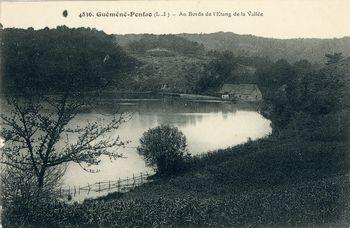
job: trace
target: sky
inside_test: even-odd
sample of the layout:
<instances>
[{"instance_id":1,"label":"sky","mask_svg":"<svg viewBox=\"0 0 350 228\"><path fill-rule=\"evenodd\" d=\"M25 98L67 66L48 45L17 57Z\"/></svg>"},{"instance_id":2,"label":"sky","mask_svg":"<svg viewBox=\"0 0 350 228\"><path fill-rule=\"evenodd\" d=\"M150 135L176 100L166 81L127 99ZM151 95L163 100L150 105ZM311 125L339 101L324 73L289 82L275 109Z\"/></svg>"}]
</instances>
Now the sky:
<instances>
[{"instance_id":1,"label":"sky","mask_svg":"<svg viewBox=\"0 0 350 228\"><path fill-rule=\"evenodd\" d=\"M350 35L350 0L255 0L211 1L207 0L187 1L163 1L159 1L76 1L72 2L50 1L0 2L0 21L4 27L31 28L40 29L46 27L54 28L58 25L65 25L69 27L92 27L110 34L149 33L161 34L178 33L209 33L221 31L242 34L249 34L266 37L281 38L338 38ZM152 17L98 17L98 12L103 13L129 12L144 13L152 13ZM246 16L188 16L189 12L204 13L208 12L212 13L217 12L225 13L244 12ZM170 17L154 17L156 12L170 14ZM264 16L248 16L249 11L262 13ZM82 13L92 13L94 17L78 17ZM62 13L66 9L69 15L65 18ZM180 17L180 12L188 14Z\"/></svg>"}]
</instances>

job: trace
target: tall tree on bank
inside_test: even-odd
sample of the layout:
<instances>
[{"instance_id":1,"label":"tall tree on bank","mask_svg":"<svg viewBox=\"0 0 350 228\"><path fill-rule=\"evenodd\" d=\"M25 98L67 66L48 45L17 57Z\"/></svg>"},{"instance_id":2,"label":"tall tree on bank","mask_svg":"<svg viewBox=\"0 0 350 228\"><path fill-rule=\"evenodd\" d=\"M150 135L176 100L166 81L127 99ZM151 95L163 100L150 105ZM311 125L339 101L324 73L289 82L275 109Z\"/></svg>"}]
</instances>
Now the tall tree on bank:
<instances>
[{"instance_id":1,"label":"tall tree on bank","mask_svg":"<svg viewBox=\"0 0 350 228\"><path fill-rule=\"evenodd\" d=\"M298 115L309 116L309 118L315 120L322 117L327 118L333 115L339 116L339 119L335 125L339 125L342 121L340 117L343 111L349 108L349 95L350 85L349 81L350 75L349 58L344 58L338 53L333 54L326 54L327 60L326 64L321 69L316 69L306 60L299 61L292 65L283 64L284 68L280 68L281 64L275 64L270 68L271 76L274 72L278 72L282 69L287 72L283 77L279 77L280 80L275 80L275 84L272 88L277 88L265 98L266 102L271 106L267 117L273 120L274 126L274 130L281 130L287 128L292 120ZM286 75L290 76L287 79ZM321 125L321 120L319 125Z\"/></svg>"},{"instance_id":2,"label":"tall tree on bank","mask_svg":"<svg viewBox=\"0 0 350 228\"><path fill-rule=\"evenodd\" d=\"M126 144L117 137L113 138L107 137L107 134L118 129L120 125L130 118L129 114L116 112L104 119L88 122L83 126L73 126L72 121L85 106L92 105L91 98L97 96L86 95L87 91L99 91L118 77L132 69L135 61L129 57L115 43L113 37L93 29L80 28L72 29L62 26L56 29L46 29L40 30L6 29L1 32L2 39L1 54L6 57L2 63L4 67L3 75L6 86L5 90L8 103L3 107L0 115L1 127L0 135L6 142L1 151L1 162L11 168L36 177L37 185L40 189L44 186L46 177L57 167L72 162L79 164L83 169L90 171L89 166L99 164L101 155L106 155L113 159L122 155L116 150ZM57 94L53 97L44 94L53 92Z\"/></svg>"},{"instance_id":3,"label":"tall tree on bank","mask_svg":"<svg viewBox=\"0 0 350 228\"><path fill-rule=\"evenodd\" d=\"M0 113L0 119L2 128L0 134L5 141L5 145L2 149L1 163L18 170L36 175L37 183L39 189L43 187L48 170L66 163L71 162L78 163L85 171L95 171L88 169L89 166L99 164L101 155L106 155L113 159L115 159L121 156L117 149L124 146L125 142L122 141L117 137L113 139L105 135L118 129L120 125L129 119L130 115L126 113L111 115L109 119L104 121L101 119L97 122L89 122L84 126L75 126L71 123L84 105L77 97L65 95L54 98L45 97L25 99L9 99L9 109L6 114Z\"/></svg>"}]
</instances>

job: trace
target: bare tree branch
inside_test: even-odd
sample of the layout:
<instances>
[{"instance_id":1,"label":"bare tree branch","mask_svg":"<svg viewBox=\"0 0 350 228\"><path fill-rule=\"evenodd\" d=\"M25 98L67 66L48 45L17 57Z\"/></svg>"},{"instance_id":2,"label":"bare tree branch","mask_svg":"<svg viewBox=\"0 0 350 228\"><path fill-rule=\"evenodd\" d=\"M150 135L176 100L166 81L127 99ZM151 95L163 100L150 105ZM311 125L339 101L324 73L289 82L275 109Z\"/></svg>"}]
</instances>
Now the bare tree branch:
<instances>
[{"instance_id":1,"label":"bare tree branch","mask_svg":"<svg viewBox=\"0 0 350 228\"><path fill-rule=\"evenodd\" d=\"M96 172L86 167L99 164L101 155L105 155L112 159L122 158L122 154L117 152L119 148L123 148L128 142L124 142L120 140L119 136L113 139L106 136L110 133L118 129L120 125L132 118L132 114L128 113L114 114L112 119L104 124L100 121L89 122L84 126L71 127L71 123L85 103L67 93L58 96L49 96L37 98L25 98L9 99L8 101L11 111L9 115L0 114L1 123L3 127L0 132L0 135L4 138L6 142L5 146L2 150L1 163L23 171L28 170L33 171L37 178L39 186L42 186L46 173L49 168L72 162L79 164L85 171L92 172ZM64 140L66 145L62 148L56 147L61 144ZM75 142L72 138L76 138Z\"/></svg>"}]
</instances>

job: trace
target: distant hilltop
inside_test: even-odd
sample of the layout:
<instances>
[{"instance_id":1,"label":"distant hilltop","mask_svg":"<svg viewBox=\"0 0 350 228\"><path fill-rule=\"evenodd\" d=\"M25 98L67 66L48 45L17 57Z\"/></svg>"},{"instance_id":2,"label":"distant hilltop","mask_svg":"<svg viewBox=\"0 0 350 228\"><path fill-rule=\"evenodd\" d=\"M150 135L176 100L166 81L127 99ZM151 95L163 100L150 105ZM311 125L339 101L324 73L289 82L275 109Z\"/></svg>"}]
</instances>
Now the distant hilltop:
<instances>
[{"instance_id":1,"label":"distant hilltop","mask_svg":"<svg viewBox=\"0 0 350 228\"><path fill-rule=\"evenodd\" d=\"M240 35L230 32L216 32L218 33L202 34L190 34L186 33L174 35L177 37L185 38L190 41L203 45L206 50L218 50L220 51L227 50L231 51L237 55L250 56L267 56L273 60L285 59L292 63L301 59L306 59L314 63L325 63L325 53L342 52L344 56L350 56L350 37L329 39L307 38L285 39L266 38L250 35ZM126 47L132 42L138 41L146 35L144 34L127 34L125 35L115 35L117 41L121 46ZM153 36L158 37L163 35L155 35L147 34L147 36Z\"/></svg>"}]
</instances>

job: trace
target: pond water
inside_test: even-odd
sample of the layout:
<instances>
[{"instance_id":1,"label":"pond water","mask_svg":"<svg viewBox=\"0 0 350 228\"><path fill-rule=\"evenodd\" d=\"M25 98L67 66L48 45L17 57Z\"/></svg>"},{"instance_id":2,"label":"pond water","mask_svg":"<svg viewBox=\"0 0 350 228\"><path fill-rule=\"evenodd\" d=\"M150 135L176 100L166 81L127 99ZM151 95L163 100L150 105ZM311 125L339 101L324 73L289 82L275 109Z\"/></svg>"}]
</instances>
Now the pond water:
<instances>
[{"instance_id":1,"label":"pond water","mask_svg":"<svg viewBox=\"0 0 350 228\"><path fill-rule=\"evenodd\" d=\"M119 103L121 112L133 112L132 118L127 122L121 125L119 129L115 132L109 135L116 138L119 135L122 140L129 140L131 141L126 148L117 150L126 157L111 161L108 157L103 157L100 164L96 168L100 169L98 173L88 173L75 164L69 164L67 171L64 177L64 184L72 186L80 186L100 181L117 180L121 178L131 177L133 174L137 175L141 172L153 172L146 165L143 159L136 153L136 148L139 144L139 140L143 133L149 129L164 124L168 124L176 126L182 131L187 138L189 152L193 155L197 155L218 149L225 148L246 142L250 138L253 140L267 135L271 133L270 121L266 119L256 111L257 106L251 105L239 105L228 102L191 101L170 99L166 100L126 100ZM107 106L98 108L98 112L92 111L85 112L78 115L72 124L83 126L88 121L93 121L97 118L110 118L112 108Z\"/></svg>"},{"instance_id":2,"label":"pond water","mask_svg":"<svg viewBox=\"0 0 350 228\"><path fill-rule=\"evenodd\" d=\"M111 160L107 157L101 157L101 163L97 166L88 167L100 171L96 173L90 173L85 171L77 164L71 163L67 166L67 170L63 178L63 187L84 186L98 182L111 181L128 178L147 172L152 174L153 170L147 167L142 157L138 155L136 149L139 144L139 140L143 133L149 129L164 124L169 124L177 127L183 132L187 139L188 149L192 155L198 155L219 149L223 149L232 146L246 142L249 138L253 140L266 136L271 133L270 121L258 113L256 105L248 104L235 104L231 102L211 101L193 101L172 98L167 99L143 99L106 100L93 109L81 112L70 124L73 126L84 126L90 121L100 121L101 124L106 123L112 118L116 107L119 107L119 113L127 112L132 113L131 119L122 125L114 132L109 133L107 137L115 138L119 136L122 141L130 141L125 148L120 148L117 152L122 153L124 157L116 160ZM90 198L107 194L107 192L100 192L78 195L74 195L73 199L79 201ZM72 143L75 142L76 136L72 135L67 139ZM0 147L4 146L4 141L0 138ZM2 111L5 112L6 105L1 105ZM61 148L58 144L57 149Z\"/></svg>"}]
</instances>

